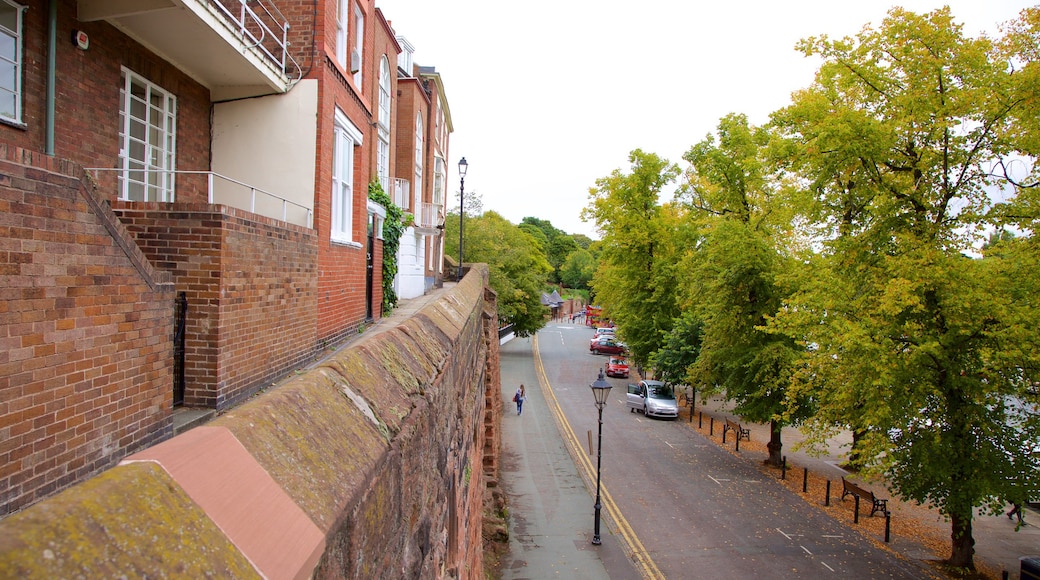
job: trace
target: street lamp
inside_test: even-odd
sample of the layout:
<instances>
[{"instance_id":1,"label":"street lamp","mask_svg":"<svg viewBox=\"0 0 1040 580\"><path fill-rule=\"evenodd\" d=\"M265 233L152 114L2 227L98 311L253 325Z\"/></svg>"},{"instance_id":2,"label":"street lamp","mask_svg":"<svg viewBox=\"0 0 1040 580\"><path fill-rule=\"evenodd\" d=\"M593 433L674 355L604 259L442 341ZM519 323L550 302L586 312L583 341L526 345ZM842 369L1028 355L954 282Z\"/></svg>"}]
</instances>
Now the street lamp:
<instances>
[{"instance_id":1,"label":"street lamp","mask_svg":"<svg viewBox=\"0 0 1040 580\"><path fill-rule=\"evenodd\" d=\"M463 227L464 205L464 180L468 167L465 157L462 157L458 164L458 168L460 179L460 214L459 219L460 223L459 242L459 256L457 281L461 281L463 273Z\"/></svg>"},{"instance_id":2,"label":"street lamp","mask_svg":"<svg viewBox=\"0 0 1040 580\"><path fill-rule=\"evenodd\" d=\"M598 410L599 418L599 423L597 451L597 473L594 527L594 535L592 541L593 545L601 545L600 528L600 515L601 509L600 486L601 454L602 440L603 410L609 395L612 386L605 378L603 370L601 367L597 380L590 385L595 399L595 403Z\"/></svg>"}]
</instances>

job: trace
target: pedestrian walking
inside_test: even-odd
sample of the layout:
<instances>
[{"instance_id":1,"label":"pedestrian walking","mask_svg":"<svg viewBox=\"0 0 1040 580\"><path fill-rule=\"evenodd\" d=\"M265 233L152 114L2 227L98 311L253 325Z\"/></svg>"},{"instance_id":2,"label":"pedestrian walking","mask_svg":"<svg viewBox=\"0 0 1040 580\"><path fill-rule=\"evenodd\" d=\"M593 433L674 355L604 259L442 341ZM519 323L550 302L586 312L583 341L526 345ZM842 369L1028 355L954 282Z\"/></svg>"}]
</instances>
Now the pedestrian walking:
<instances>
[{"instance_id":1,"label":"pedestrian walking","mask_svg":"<svg viewBox=\"0 0 1040 580\"><path fill-rule=\"evenodd\" d=\"M513 400L516 403L517 415L520 415L522 412L523 403L526 399L526 393L525 388L523 384L521 384L514 395Z\"/></svg>"},{"instance_id":2,"label":"pedestrian walking","mask_svg":"<svg viewBox=\"0 0 1040 580\"><path fill-rule=\"evenodd\" d=\"M1024 521L1023 516L1023 512L1021 507L1021 503L1012 501L1012 510L1006 513L1009 520L1013 520L1013 516L1017 515L1018 523L1023 525Z\"/></svg>"}]
</instances>

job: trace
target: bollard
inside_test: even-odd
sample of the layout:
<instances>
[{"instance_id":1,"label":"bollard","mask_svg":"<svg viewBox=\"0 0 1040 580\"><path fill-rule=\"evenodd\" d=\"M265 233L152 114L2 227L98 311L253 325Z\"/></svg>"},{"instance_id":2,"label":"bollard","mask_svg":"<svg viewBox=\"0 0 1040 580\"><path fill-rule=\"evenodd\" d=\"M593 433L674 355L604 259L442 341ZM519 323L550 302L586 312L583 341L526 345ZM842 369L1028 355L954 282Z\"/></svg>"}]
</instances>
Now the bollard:
<instances>
[{"instance_id":1,"label":"bollard","mask_svg":"<svg viewBox=\"0 0 1040 580\"><path fill-rule=\"evenodd\" d=\"M854 516L854 523L857 524L859 523L859 502L860 500L858 495L854 494L854 507L855 511Z\"/></svg>"},{"instance_id":2,"label":"bollard","mask_svg":"<svg viewBox=\"0 0 1040 580\"><path fill-rule=\"evenodd\" d=\"M722 439L722 443L725 444L726 442L726 438L728 430L724 424L723 428Z\"/></svg>"},{"instance_id":3,"label":"bollard","mask_svg":"<svg viewBox=\"0 0 1040 580\"><path fill-rule=\"evenodd\" d=\"M886 521L885 522L885 543L890 543L890 532L891 528L890 525L891 515L890 511L886 511L885 514Z\"/></svg>"},{"instance_id":4,"label":"bollard","mask_svg":"<svg viewBox=\"0 0 1040 580\"><path fill-rule=\"evenodd\" d=\"M787 467L786 462L786 456L783 456L782 459L781 474L781 478L782 480L786 480L786 471Z\"/></svg>"},{"instance_id":5,"label":"bollard","mask_svg":"<svg viewBox=\"0 0 1040 580\"><path fill-rule=\"evenodd\" d=\"M831 481L828 479L826 482L826 487L825 504L823 504L827 507L829 507L830 503L830 497Z\"/></svg>"},{"instance_id":6,"label":"bollard","mask_svg":"<svg viewBox=\"0 0 1040 580\"><path fill-rule=\"evenodd\" d=\"M739 447L740 443L740 435L739 430L736 434L735 447L735 451L738 452L740 451Z\"/></svg>"},{"instance_id":7,"label":"bollard","mask_svg":"<svg viewBox=\"0 0 1040 580\"><path fill-rule=\"evenodd\" d=\"M703 413L699 411L698 414L698 427L700 430L703 426L702 419L703 421Z\"/></svg>"},{"instance_id":8,"label":"bollard","mask_svg":"<svg viewBox=\"0 0 1040 580\"><path fill-rule=\"evenodd\" d=\"M713 437L714 423L714 418L710 416L709 435Z\"/></svg>"},{"instance_id":9,"label":"bollard","mask_svg":"<svg viewBox=\"0 0 1040 580\"><path fill-rule=\"evenodd\" d=\"M803 469L803 485L802 489L803 493L807 493L808 468L806 467L804 468Z\"/></svg>"}]
</instances>

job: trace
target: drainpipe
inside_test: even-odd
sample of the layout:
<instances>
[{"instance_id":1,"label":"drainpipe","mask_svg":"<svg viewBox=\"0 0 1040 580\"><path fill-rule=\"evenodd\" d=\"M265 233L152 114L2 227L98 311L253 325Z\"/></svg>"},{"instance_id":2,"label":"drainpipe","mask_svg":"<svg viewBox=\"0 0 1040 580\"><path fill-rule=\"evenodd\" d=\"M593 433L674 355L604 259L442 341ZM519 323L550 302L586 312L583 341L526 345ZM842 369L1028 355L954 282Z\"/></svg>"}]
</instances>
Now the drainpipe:
<instances>
[{"instance_id":1,"label":"drainpipe","mask_svg":"<svg viewBox=\"0 0 1040 580\"><path fill-rule=\"evenodd\" d=\"M55 153L54 133L55 123L55 91L56 69L56 57L57 43L56 39L57 19L57 6L58 0L50 0L49 4L48 27L48 52L46 94L46 133L45 154L52 157Z\"/></svg>"}]
</instances>

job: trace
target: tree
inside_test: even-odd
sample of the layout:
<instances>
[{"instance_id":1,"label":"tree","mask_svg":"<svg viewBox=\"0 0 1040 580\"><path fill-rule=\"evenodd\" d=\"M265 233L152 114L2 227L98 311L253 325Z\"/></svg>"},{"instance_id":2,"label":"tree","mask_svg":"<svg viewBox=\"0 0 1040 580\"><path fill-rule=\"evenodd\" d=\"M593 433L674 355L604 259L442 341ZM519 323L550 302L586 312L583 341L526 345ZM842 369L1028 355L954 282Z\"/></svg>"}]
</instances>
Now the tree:
<instances>
[{"instance_id":1,"label":"tree","mask_svg":"<svg viewBox=\"0 0 1040 580\"><path fill-rule=\"evenodd\" d=\"M531 235L506 220L497 213L489 211L478 217L471 217L465 220L464 255L467 262L486 263L489 267L489 283L498 295L499 319L504 324L512 324L515 334L520 337L529 336L544 326L547 310L541 303L542 289L546 286L551 269L538 243ZM453 225L457 228L457 220L447 219L446 224L446 239L458 238L458 232L453 232Z\"/></svg>"},{"instance_id":2,"label":"tree","mask_svg":"<svg viewBox=\"0 0 1040 580\"><path fill-rule=\"evenodd\" d=\"M631 174L615 170L607 177L597 179L595 187L590 189L590 204L582 210L582 219L593 220L603 236L599 246L601 253L592 286L597 302L618 325L621 336L629 347L631 357L638 366L645 366L652 353L658 349L678 312L673 275L668 275L678 261L674 234L676 220L674 208L661 208L659 199L662 189L676 178L678 171L674 165L656 155L645 153L637 149L630 153Z\"/></svg>"},{"instance_id":3,"label":"tree","mask_svg":"<svg viewBox=\"0 0 1040 580\"><path fill-rule=\"evenodd\" d=\"M702 341L703 324L692 312L686 311L676 319L671 330L666 333L663 346L651 356L650 364L659 374L662 380L672 384L684 384L697 385L689 379L689 373L694 366L700 353Z\"/></svg>"},{"instance_id":4,"label":"tree","mask_svg":"<svg viewBox=\"0 0 1040 580\"><path fill-rule=\"evenodd\" d=\"M560 269L560 274L561 282L570 288L579 289L587 289L595 271L595 262L591 253L584 249L580 248L570 253Z\"/></svg>"},{"instance_id":5,"label":"tree","mask_svg":"<svg viewBox=\"0 0 1040 580\"><path fill-rule=\"evenodd\" d=\"M814 201L799 208L817 236L814 255L804 256L800 289L786 301L772 327L806 346L807 356L793 378L792 393L813 399L818 408L810 426L820 435L846 424L857 433L855 459L870 471L883 474L901 497L936 506L951 522L951 565L973 569L973 508L1036 492L1040 486L1033 446L1040 432L1040 418L1022 410L1038 380L1040 339L1031 310L1040 291L1032 240L1015 243L1002 257L968 258L985 229L999 225L990 190L1010 183L998 170L1012 157L1030 154L1021 145L1031 141L1014 122L1030 106L1006 53L986 38L966 39L946 8L923 16L893 8L878 30L866 28L854 39L810 38L799 44L803 53L824 59L813 86L795 95L792 105L774 115L774 123L788 138L789 166L804 177Z\"/></svg>"},{"instance_id":6,"label":"tree","mask_svg":"<svg viewBox=\"0 0 1040 580\"><path fill-rule=\"evenodd\" d=\"M764 328L789 292L778 279L790 260L782 252L787 224L785 203L778 196L765 155L771 137L765 129L750 127L744 115L730 114L719 121L717 142L711 135L691 148L684 157L690 164L687 190L682 193L692 215L701 223L703 238L685 264L684 305L704 324L699 356L689 373L694 385L724 394L728 400L736 401L735 412L751 421L770 423L769 463L778 466L782 463L781 428L801 415L784 414L789 378L802 349L791 338L770 333Z\"/></svg>"},{"instance_id":7,"label":"tree","mask_svg":"<svg viewBox=\"0 0 1040 580\"><path fill-rule=\"evenodd\" d=\"M519 226L540 240L544 240L543 246L548 260L553 269L552 282L562 282L560 270L569 254L580 247L573 237L553 226L550 221L531 217L525 217Z\"/></svg>"}]
</instances>

